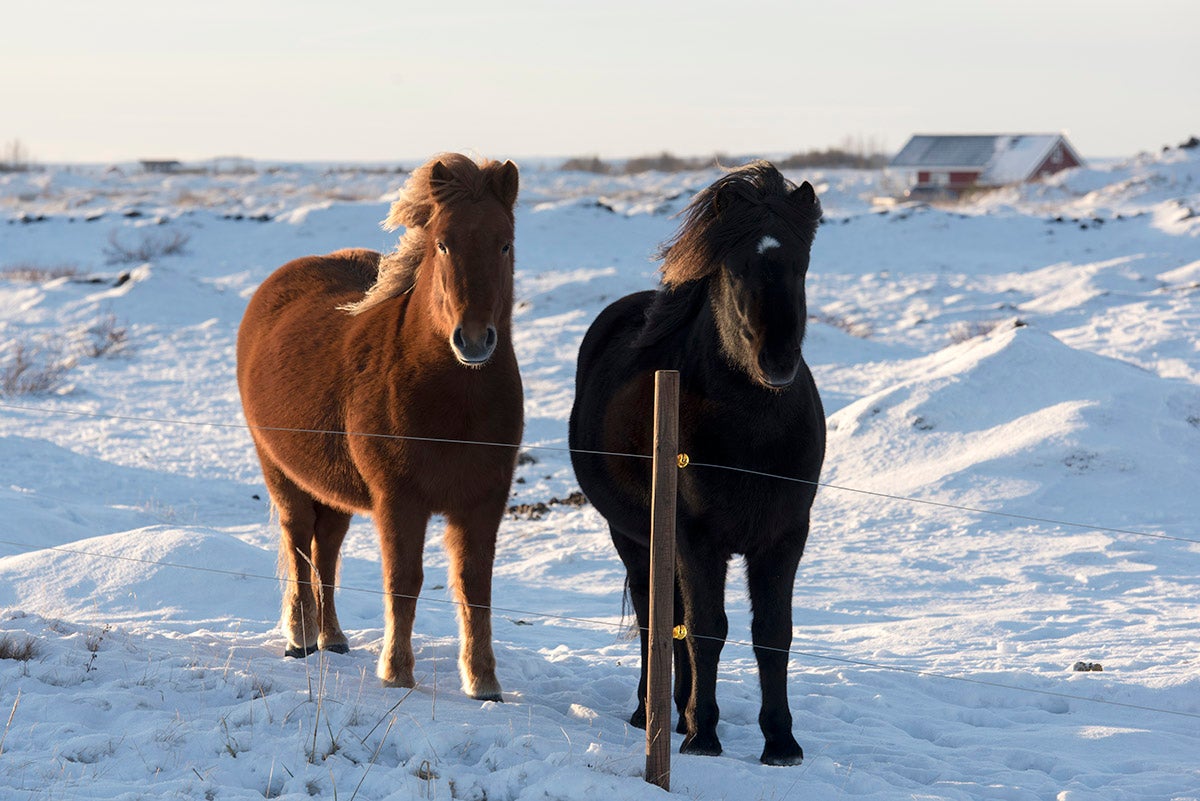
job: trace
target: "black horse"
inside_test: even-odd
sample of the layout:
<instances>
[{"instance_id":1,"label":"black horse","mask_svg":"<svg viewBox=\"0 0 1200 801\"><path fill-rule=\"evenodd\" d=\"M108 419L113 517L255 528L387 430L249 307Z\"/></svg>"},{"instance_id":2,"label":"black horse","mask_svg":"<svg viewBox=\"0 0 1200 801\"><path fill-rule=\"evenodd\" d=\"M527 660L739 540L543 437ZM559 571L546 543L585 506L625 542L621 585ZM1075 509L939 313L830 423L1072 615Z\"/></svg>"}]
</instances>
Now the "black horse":
<instances>
[{"instance_id":1,"label":"black horse","mask_svg":"<svg viewBox=\"0 0 1200 801\"><path fill-rule=\"evenodd\" d=\"M755 162L723 176L692 199L678 233L664 246L661 288L626 296L607 307L591 326L581 345L570 431L573 465L583 491L608 522L614 544L627 570L629 592L641 629L642 667L633 726L645 727L649 581L650 461L594 452L647 454L651 451L654 371L669 368L680 372L680 450L702 465L685 468L679 475L675 624L684 623L689 636L675 643L677 731L685 734L682 753L719 755L715 691L719 656L729 629L723 602L727 567L733 554L744 554L753 615L752 634L760 675L762 702L759 720L765 739L762 763L798 764L804 755L793 735L786 687L794 579L808 535L809 517L824 456L825 417L815 383L801 353L807 315L804 283L821 208L810 183L795 187L768 162ZM732 467L796 479L786 480L714 467Z\"/></svg>"}]
</instances>

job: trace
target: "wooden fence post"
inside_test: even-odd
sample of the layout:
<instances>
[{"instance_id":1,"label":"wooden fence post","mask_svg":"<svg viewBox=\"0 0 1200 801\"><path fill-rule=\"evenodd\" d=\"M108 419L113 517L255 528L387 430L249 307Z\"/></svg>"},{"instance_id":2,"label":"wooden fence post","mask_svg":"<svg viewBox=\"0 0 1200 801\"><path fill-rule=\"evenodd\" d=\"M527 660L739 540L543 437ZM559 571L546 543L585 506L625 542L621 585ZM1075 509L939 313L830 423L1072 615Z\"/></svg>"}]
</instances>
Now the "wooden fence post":
<instances>
[{"instance_id":1,"label":"wooden fence post","mask_svg":"<svg viewBox=\"0 0 1200 801\"><path fill-rule=\"evenodd\" d=\"M673 640L672 636L674 599L676 499L678 474L678 395L679 375L677 371L663 370L655 373L655 396L652 481L649 622L647 680L646 761L645 780L669 791L670 774Z\"/></svg>"}]
</instances>

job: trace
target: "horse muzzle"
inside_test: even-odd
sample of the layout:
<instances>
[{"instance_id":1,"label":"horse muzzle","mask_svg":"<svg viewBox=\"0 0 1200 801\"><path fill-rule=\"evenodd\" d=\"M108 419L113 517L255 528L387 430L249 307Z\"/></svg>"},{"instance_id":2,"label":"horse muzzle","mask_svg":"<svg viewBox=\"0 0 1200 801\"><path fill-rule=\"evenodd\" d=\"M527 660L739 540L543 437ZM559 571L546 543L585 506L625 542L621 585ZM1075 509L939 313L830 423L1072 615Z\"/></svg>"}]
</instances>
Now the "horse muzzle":
<instances>
[{"instance_id":1,"label":"horse muzzle","mask_svg":"<svg viewBox=\"0 0 1200 801\"><path fill-rule=\"evenodd\" d=\"M493 325L487 325L481 335L476 338L468 336L461 325L456 327L450 339L451 348L459 362L470 367L481 367L491 358L497 346L498 336L496 329Z\"/></svg>"},{"instance_id":2,"label":"horse muzzle","mask_svg":"<svg viewBox=\"0 0 1200 801\"><path fill-rule=\"evenodd\" d=\"M756 376L760 383L771 389L783 389L789 387L795 380L798 374L801 360L798 351L788 359L768 359L761 353L758 360L758 376Z\"/></svg>"}]
</instances>

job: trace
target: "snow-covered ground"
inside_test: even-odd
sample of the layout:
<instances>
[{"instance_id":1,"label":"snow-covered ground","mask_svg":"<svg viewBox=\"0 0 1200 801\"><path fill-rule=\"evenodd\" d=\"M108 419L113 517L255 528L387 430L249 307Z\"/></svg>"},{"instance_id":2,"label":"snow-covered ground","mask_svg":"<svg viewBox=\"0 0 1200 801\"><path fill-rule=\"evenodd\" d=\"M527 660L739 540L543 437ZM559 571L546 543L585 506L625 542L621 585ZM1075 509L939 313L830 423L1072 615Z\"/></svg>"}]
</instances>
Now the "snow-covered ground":
<instances>
[{"instance_id":1,"label":"snow-covered ground","mask_svg":"<svg viewBox=\"0 0 1200 801\"><path fill-rule=\"evenodd\" d=\"M1200 785L1200 153L1177 150L1075 171L945 208L870 206L881 176L840 170L811 175L828 217L812 250L808 353L829 412L829 457L797 588L789 692L806 762L795 768L761 767L757 685L744 589L735 569L728 599L731 627L718 689L723 757L674 757L671 791L689 799L951 799L1196 801ZM289 167L253 175L143 176L80 168L0 176L0 368L12 368L19 352L50 390L0 395L0 799L596 799L665 797L642 780L644 733L627 726L637 680L637 647L622 624L623 569L593 508L551 503L542 516L510 515L502 524L496 565L495 636L505 704L472 702L457 688L455 627L438 520L431 527L415 641L420 686L411 693L379 687L372 671L382 633L379 562L370 520L356 519L345 547L338 607L354 651L293 661L282 657L274 526L233 381L235 331L250 293L275 267L296 256L356 245L389 250L395 239L377 226L403 176L383 171ZM577 490L565 449L577 344L605 303L655 283L654 247L675 229L674 213L717 172L605 178L527 166L518 210L516 343L526 386L527 428L513 504L548 502ZM1101 663L1103 671L1073 671L1076 662Z\"/></svg>"}]
</instances>

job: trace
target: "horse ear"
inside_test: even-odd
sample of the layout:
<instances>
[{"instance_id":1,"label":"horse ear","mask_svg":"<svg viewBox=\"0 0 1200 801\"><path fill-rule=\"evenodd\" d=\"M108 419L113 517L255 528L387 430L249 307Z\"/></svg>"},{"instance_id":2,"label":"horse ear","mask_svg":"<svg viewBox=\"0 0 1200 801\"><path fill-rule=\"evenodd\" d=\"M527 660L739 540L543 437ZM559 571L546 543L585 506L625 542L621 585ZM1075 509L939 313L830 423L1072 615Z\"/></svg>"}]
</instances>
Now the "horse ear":
<instances>
[{"instance_id":1,"label":"horse ear","mask_svg":"<svg viewBox=\"0 0 1200 801\"><path fill-rule=\"evenodd\" d=\"M507 208L512 209L516 201L519 189L519 174L517 166L511 161L506 161L496 168L492 176L492 187L495 194Z\"/></svg>"},{"instance_id":2,"label":"horse ear","mask_svg":"<svg viewBox=\"0 0 1200 801\"><path fill-rule=\"evenodd\" d=\"M431 192L436 198L444 190L455 180L453 172L440 159L432 165L429 175L429 184Z\"/></svg>"},{"instance_id":3,"label":"horse ear","mask_svg":"<svg viewBox=\"0 0 1200 801\"><path fill-rule=\"evenodd\" d=\"M803 220L814 222L820 220L823 213L821 205L816 195L815 189L808 181L804 181L801 186L792 191L788 196L788 203Z\"/></svg>"},{"instance_id":4,"label":"horse ear","mask_svg":"<svg viewBox=\"0 0 1200 801\"><path fill-rule=\"evenodd\" d=\"M711 198L711 208L718 218L724 213L725 209L734 203L738 196L737 191L732 185L724 185L714 188L710 186Z\"/></svg>"},{"instance_id":5,"label":"horse ear","mask_svg":"<svg viewBox=\"0 0 1200 801\"><path fill-rule=\"evenodd\" d=\"M805 208L813 206L817 203L817 199L815 189L808 181L804 181L801 186L792 191L789 195L789 200L798 205Z\"/></svg>"}]
</instances>

